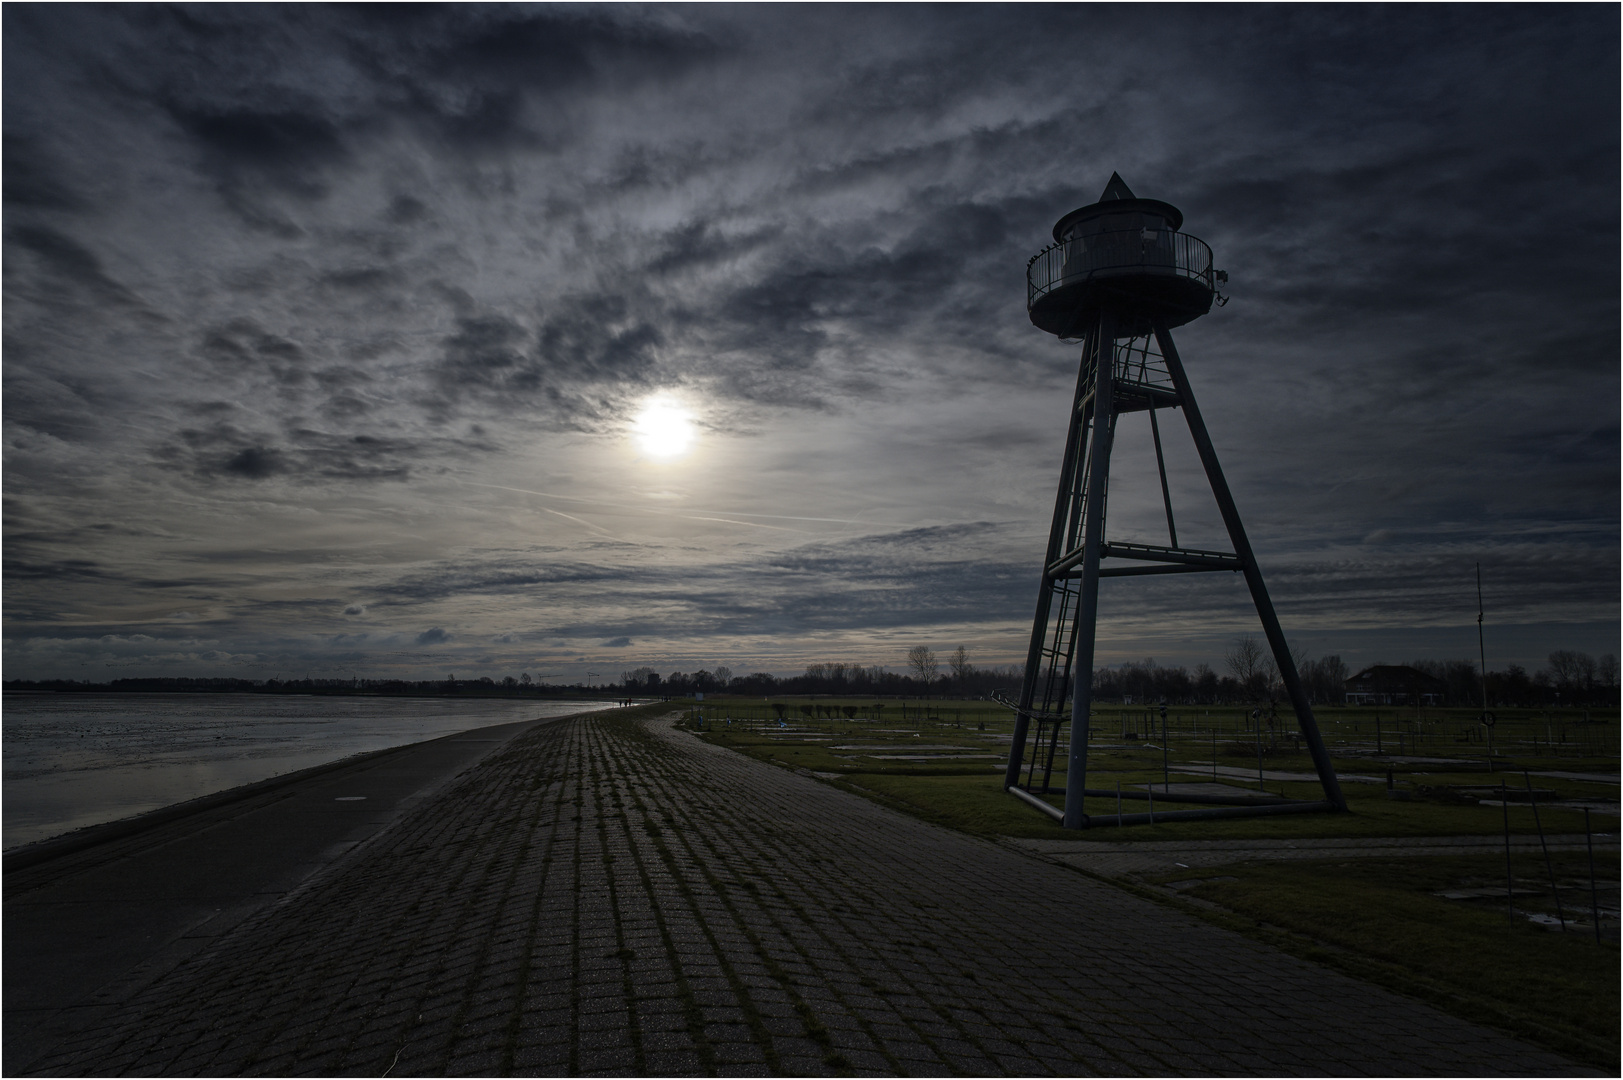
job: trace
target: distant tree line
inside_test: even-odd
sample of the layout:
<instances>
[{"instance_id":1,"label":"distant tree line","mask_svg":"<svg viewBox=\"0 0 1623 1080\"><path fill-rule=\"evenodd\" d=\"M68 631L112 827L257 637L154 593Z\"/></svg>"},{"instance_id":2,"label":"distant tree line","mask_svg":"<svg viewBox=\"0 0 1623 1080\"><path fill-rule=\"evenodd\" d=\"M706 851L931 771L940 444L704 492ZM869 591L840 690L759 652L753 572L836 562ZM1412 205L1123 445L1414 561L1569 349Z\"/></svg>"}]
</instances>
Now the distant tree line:
<instances>
[{"instance_id":1,"label":"distant tree line","mask_svg":"<svg viewBox=\"0 0 1623 1080\"><path fill-rule=\"evenodd\" d=\"M15 680L4 682L5 691L223 693L504 697L546 698L615 695L671 698L718 692L750 696L799 695L982 698L999 689L1017 693L1024 676L1024 665L976 666L962 645L947 656L945 670L933 649L917 645L908 652L908 671L895 673L882 666L842 662L809 664L800 675L781 676L763 671L735 676L727 666L664 675L646 666L623 672L619 682L595 686L545 683L525 672L519 676L412 680L367 678L266 680L170 677L120 678L103 684L77 680ZM1255 637L1237 637L1225 654L1222 674L1203 662L1194 667L1164 666L1149 658L1094 670L1093 696L1100 702L1234 705L1284 699L1284 689L1273 656ZM1598 660L1580 651L1559 650L1550 654L1547 667L1531 674L1517 664L1486 673L1488 707L1615 706L1619 702L1618 660L1609 653ZM1481 706L1483 689L1481 667L1469 660L1413 660L1406 664L1446 686L1446 704L1458 707ZM1315 704L1342 704L1351 671L1337 654L1315 658L1296 656L1296 667L1308 697Z\"/></svg>"},{"instance_id":2,"label":"distant tree line","mask_svg":"<svg viewBox=\"0 0 1623 1080\"><path fill-rule=\"evenodd\" d=\"M1225 654L1223 675L1202 662L1192 672L1180 666L1160 666L1152 658L1095 670L1093 697L1100 701L1181 704L1234 704L1283 699L1286 695L1274 658L1253 636L1238 637ZM1487 707L1614 706L1619 702L1618 662L1611 654L1598 660L1582 652L1561 649L1549 655L1548 666L1532 675L1518 665L1486 672ZM1444 684L1446 704L1458 707L1482 706L1484 680L1479 664L1469 660L1414 660L1404 664ZM1299 655L1293 659L1305 691L1314 704L1342 704L1345 700L1346 682L1354 673L1336 654L1314 659Z\"/></svg>"},{"instance_id":3,"label":"distant tree line","mask_svg":"<svg viewBox=\"0 0 1623 1080\"><path fill-rule=\"evenodd\" d=\"M762 671L735 676L725 666L691 673L674 672L664 677L648 666L624 672L620 683L630 693L680 696L696 692L720 692L753 696L803 695L922 697L943 695L982 697L994 690L1019 685L1024 667L1016 665L980 668L970 663L962 646L948 658L947 670L943 673L934 652L923 646L914 648L909 655L910 672L893 672L882 666L840 662L809 664L802 674L782 676Z\"/></svg>"},{"instance_id":4,"label":"distant tree line","mask_svg":"<svg viewBox=\"0 0 1623 1080\"><path fill-rule=\"evenodd\" d=\"M962 645L948 655L945 671L933 649L917 645L909 651L907 672L892 672L883 667L840 662L809 664L801 675L779 676L763 671L735 677L727 667L663 676L648 666L624 672L620 682L627 692L672 697L723 691L738 695L933 696L985 697L995 690L1017 691L1024 679L1024 665L980 667L971 663ZM1235 705L1284 699L1284 686L1272 655L1257 638L1247 635L1236 638L1224 655L1222 674L1203 662L1191 670L1181 666L1163 666L1150 659L1095 669L1093 698L1101 702ZM1618 664L1612 655L1597 660L1581 652L1562 650L1551 654L1547 668L1531 675L1518 665L1486 673L1489 707L1537 707L1555 705L1615 705L1618 701ZM1480 666L1468 660L1414 660L1405 665L1444 683L1447 704L1463 707L1481 706L1483 682ZM1344 703L1347 681L1354 673L1338 654L1314 658L1298 654L1294 660L1305 691L1315 705Z\"/></svg>"}]
</instances>

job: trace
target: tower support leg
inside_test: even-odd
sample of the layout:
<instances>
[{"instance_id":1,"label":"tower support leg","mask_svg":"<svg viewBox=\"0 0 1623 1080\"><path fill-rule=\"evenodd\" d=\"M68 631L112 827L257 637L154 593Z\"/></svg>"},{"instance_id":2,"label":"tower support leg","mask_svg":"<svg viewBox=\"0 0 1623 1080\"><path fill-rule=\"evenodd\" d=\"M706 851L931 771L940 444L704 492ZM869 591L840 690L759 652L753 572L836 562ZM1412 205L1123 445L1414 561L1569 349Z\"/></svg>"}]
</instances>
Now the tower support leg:
<instances>
[{"instance_id":1,"label":"tower support leg","mask_svg":"<svg viewBox=\"0 0 1623 1080\"><path fill-rule=\"evenodd\" d=\"M1044 560L1027 663L1016 714L1014 731L1004 784L1005 788L1017 787L1029 731L1030 711L1033 705L1039 681L1045 677L1043 655L1049 629L1054 583L1046 568L1060 556L1066 535L1066 523L1075 494L1078 471L1081 467L1079 447L1090 416L1098 416L1096 405L1087 399L1092 386L1089 364L1095 349L1097 324L1085 333L1076 389L1068 419L1068 430L1047 550ZM1041 746L1032 746L1034 760L1041 752Z\"/></svg>"},{"instance_id":2,"label":"tower support leg","mask_svg":"<svg viewBox=\"0 0 1623 1080\"><path fill-rule=\"evenodd\" d=\"M1087 826L1084 810L1094 653L1098 607L1098 585L1113 426L1113 395L1115 372L1114 320L1108 310L1100 315L1094 329L1097 354L1085 502L1083 510L1084 546L1075 626L1072 636L1074 685L1063 826L1074 830Z\"/></svg>"},{"instance_id":3,"label":"tower support leg","mask_svg":"<svg viewBox=\"0 0 1623 1080\"><path fill-rule=\"evenodd\" d=\"M1154 328L1155 337L1181 403L1189 429L1243 572L1264 631L1328 801L1339 811L1348 809L1304 689L1237 510L1167 326L1158 322Z\"/></svg>"}]
</instances>

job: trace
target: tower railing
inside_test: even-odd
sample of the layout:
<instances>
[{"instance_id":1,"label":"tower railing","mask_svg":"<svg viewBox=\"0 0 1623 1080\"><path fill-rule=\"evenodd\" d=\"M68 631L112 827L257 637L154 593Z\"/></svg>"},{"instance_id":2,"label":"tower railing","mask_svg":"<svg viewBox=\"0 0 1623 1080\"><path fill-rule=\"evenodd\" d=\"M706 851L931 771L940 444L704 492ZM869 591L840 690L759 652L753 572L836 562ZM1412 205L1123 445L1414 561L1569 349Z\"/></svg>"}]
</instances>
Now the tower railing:
<instances>
[{"instance_id":1,"label":"tower railing","mask_svg":"<svg viewBox=\"0 0 1623 1080\"><path fill-rule=\"evenodd\" d=\"M1172 230L1143 228L1096 233L1055 244L1043 249L1028 262L1028 308L1044 295L1060 287L1120 274L1166 274L1192 279L1215 291L1212 251L1208 245L1196 237Z\"/></svg>"}]
</instances>

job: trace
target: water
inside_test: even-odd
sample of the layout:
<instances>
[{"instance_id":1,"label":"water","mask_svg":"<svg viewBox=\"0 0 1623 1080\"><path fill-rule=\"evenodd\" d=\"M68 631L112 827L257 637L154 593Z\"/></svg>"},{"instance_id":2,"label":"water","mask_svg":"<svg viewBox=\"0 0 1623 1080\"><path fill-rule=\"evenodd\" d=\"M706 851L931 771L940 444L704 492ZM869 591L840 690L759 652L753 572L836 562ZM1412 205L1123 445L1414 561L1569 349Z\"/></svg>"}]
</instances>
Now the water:
<instances>
[{"instance_id":1,"label":"water","mask_svg":"<svg viewBox=\"0 0 1623 1080\"><path fill-rule=\"evenodd\" d=\"M295 695L115 694L7 695L0 735L3 752L3 844L5 850L81 827L122 818L255 781L358 754L486 726L608 707L602 702L541 702L493 699L415 698L356 698Z\"/></svg>"}]
</instances>

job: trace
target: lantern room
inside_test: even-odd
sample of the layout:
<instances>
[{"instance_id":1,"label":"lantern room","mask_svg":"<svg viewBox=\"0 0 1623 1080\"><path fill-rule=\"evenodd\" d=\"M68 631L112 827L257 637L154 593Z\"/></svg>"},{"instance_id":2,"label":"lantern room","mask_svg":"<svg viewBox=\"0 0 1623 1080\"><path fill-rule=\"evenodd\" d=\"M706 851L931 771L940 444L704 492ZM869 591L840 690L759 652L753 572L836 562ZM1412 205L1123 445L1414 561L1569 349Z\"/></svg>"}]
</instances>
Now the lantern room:
<instances>
[{"instance_id":1,"label":"lantern room","mask_svg":"<svg viewBox=\"0 0 1623 1080\"><path fill-rule=\"evenodd\" d=\"M1217 288L1210 248L1201 240L1180 232L1184 217L1177 208L1163 201L1137 198L1120 176L1113 173L1098 202L1069 212L1053 226L1054 243L1028 262L1028 310L1032 323L1065 339L1086 322L1089 314L1107 306L1118 312L1120 336L1146 333L1150 320L1161 319L1169 327L1180 326L1209 311Z\"/></svg>"}]
</instances>

